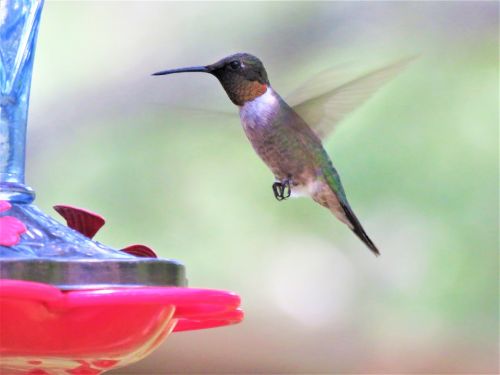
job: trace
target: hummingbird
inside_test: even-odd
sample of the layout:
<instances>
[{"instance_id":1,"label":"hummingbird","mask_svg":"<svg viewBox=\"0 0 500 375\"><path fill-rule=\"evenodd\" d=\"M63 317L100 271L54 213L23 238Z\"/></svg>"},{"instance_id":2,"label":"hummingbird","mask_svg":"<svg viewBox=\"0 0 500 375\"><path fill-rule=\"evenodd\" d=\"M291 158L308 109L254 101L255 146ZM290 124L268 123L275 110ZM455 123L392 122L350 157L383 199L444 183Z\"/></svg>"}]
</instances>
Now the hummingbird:
<instances>
[{"instance_id":1,"label":"hummingbird","mask_svg":"<svg viewBox=\"0 0 500 375\"><path fill-rule=\"evenodd\" d=\"M209 65L184 67L156 72L154 76L191 72L209 73L217 78L233 104L239 108L240 119L245 133L255 151L276 177L271 189L278 202L290 197L307 196L328 209L355 233L376 256L380 255L379 250L367 234L350 206L339 175L323 145L321 139L327 136L339 120L368 98L380 84L386 81L406 64L407 59L377 70L310 98L304 98L305 86L295 94L303 101L292 106L285 101L271 85L265 68L260 59L248 53L236 53ZM326 72L311 80L316 87L321 87L326 78L331 72Z\"/></svg>"}]
</instances>

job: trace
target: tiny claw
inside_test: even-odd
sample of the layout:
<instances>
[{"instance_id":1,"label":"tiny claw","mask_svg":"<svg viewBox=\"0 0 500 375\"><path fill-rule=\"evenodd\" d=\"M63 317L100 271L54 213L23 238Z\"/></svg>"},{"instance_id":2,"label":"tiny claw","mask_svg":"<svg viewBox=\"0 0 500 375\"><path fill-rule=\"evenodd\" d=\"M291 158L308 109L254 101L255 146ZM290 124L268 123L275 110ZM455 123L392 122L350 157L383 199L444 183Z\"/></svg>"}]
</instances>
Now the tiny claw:
<instances>
[{"instance_id":1,"label":"tiny claw","mask_svg":"<svg viewBox=\"0 0 500 375\"><path fill-rule=\"evenodd\" d=\"M282 184L282 198L285 199L289 198L291 195L291 191L290 180L286 179Z\"/></svg>"},{"instance_id":2,"label":"tiny claw","mask_svg":"<svg viewBox=\"0 0 500 375\"><path fill-rule=\"evenodd\" d=\"M279 182L275 182L272 186L273 191L275 198L279 201L283 200L283 187L281 183Z\"/></svg>"},{"instance_id":3,"label":"tiny claw","mask_svg":"<svg viewBox=\"0 0 500 375\"><path fill-rule=\"evenodd\" d=\"M281 182L275 182L272 186L273 191L275 198L279 201L285 200L291 196L291 190L290 181L291 180L287 179Z\"/></svg>"}]
</instances>

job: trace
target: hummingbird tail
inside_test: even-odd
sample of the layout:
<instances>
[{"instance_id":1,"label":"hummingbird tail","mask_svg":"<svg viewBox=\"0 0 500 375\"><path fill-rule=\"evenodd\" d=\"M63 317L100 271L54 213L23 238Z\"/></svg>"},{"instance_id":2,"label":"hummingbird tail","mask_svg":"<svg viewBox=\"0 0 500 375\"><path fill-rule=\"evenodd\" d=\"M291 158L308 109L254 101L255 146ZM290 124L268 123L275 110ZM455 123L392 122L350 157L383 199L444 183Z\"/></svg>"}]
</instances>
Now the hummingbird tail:
<instances>
[{"instance_id":1,"label":"hummingbird tail","mask_svg":"<svg viewBox=\"0 0 500 375\"><path fill-rule=\"evenodd\" d=\"M366 245L377 257L381 254L378 249L368 236L364 230L361 224L348 204L341 201L340 200L340 204L349 223L351 229Z\"/></svg>"},{"instance_id":2,"label":"hummingbird tail","mask_svg":"<svg viewBox=\"0 0 500 375\"><path fill-rule=\"evenodd\" d=\"M345 197L341 198L334 193L333 189L326 184L320 184L316 190L312 197L316 202L329 209L337 218L348 226L366 245L376 256L381 254L375 245L368 236L364 230L361 224L350 207Z\"/></svg>"}]
</instances>

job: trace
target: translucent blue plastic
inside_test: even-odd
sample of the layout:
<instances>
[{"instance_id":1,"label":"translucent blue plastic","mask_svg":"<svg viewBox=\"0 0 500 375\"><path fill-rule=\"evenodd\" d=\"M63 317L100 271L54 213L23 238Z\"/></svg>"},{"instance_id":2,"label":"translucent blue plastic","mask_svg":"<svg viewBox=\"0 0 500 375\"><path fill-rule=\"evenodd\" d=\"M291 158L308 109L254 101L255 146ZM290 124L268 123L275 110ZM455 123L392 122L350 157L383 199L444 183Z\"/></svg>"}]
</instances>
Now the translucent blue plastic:
<instances>
[{"instance_id":1,"label":"translucent blue plastic","mask_svg":"<svg viewBox=\"0 0 500 375\"><path fill-rule=\"evenodd\" d=\"M37 33L44 0L0 0L0 88L1 92L0 107L0 200L9 201L12 207L8 211L0 212L0 216L10 216L18 219L27 227L27 232L22 235L20 242L13 246L0 246L0 258L86 258L129 259L134 257L96 242L65 226L42 212L31 203L35 196L33 191L24 184L26 129L31 78Z\"/></svg>"},{"instance_id":2,"label":"translucent blue plastic","mask_svg":"<svg viewBox=\"0 0 500 375\"><path fill-rule=\"evenodd\" d=\"M34 192L24 185L25 146L27 115L35 44L43 2L39 0L11 1L12 0L0 1L0 88L1 92L0 107L0 199L5 199L15 202L31 202L34 198Z\"/></svg>"}]
</instances>

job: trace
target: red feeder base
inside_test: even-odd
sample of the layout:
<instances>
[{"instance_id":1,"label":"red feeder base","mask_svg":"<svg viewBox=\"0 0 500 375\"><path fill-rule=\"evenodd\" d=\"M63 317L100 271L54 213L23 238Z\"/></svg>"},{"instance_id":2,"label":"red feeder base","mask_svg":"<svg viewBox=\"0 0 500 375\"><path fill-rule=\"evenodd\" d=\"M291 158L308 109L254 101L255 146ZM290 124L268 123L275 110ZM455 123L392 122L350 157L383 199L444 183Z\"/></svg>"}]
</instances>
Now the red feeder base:
<instances>
[{"instance_id":1,"label":"red feeder base","mask_svg":"<svg viewBox=\"0 0 500 375\"><path fill-rule=\"evenodd\" d=\"M223 291L174 287L147 287L88 290L62 291L48 284L2 279L0 283L0 375L19 374L97 374L133 363L145 357L161 344L171 332L209 328L237 323L243 319L239 296Z\"/></svg>"}]
</instances>

